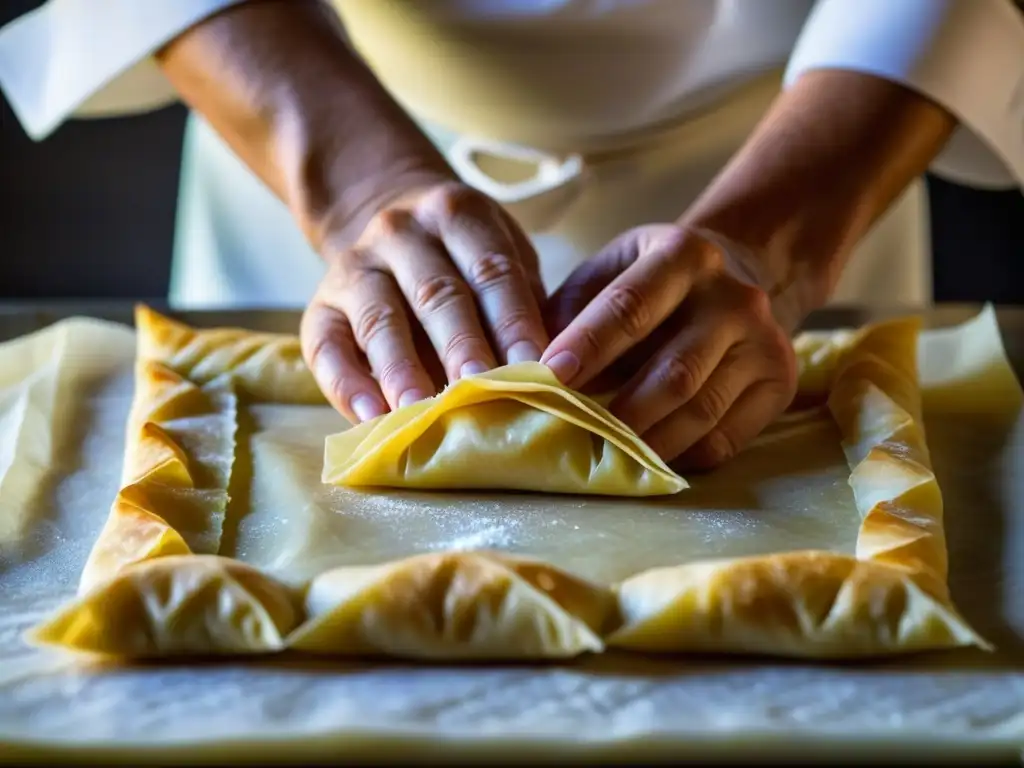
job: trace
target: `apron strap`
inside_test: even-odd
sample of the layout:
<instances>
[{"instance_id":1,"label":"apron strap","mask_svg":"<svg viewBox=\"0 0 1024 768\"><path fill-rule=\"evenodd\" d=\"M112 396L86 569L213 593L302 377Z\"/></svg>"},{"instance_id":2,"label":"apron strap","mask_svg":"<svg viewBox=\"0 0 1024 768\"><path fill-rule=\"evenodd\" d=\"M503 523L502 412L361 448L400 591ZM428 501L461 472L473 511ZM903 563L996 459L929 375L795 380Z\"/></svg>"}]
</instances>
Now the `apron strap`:
<instances>
[{"instance_id":1,"label":"apron strap","mask_svg":"<svg viewBox=\"0 0 1024 768\"><path fill-rule=\"evenodd\" d=\"M561 157L530 147L494 140L470 136L460 136L446 152L448 161L463 180L501 204L511 215L535 232L543 231L557 222L583 189L588 170L582 156L576 153ZM519 173L513 173L511 167L518 169L523 166L533 166L530 175L523 179ZM480 164L485 158L489 160L485 165Z\"/></svg>"}]
</instances>

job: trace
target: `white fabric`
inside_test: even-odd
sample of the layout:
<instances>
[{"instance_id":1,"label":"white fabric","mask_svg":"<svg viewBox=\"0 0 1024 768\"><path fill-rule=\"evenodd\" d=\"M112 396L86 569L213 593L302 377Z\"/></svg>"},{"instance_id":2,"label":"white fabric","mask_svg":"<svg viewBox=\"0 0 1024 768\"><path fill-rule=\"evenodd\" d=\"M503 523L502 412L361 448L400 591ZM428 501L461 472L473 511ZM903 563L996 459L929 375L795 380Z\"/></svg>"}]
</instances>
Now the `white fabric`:
<instances>
[{"instance_id":1,"label":"white fabric","mask_svg":"<svg viewBox=\"0 0 1024 768\"><path fill-rule=\"evenodd\" d=\"M1024 182L1024 15L1008 0L830 0L817 4L791 57L786 79L789 84L810 69L827 68L854 70L890 79L925 94L957 116L965 127L934 163L933 171L966 184L981 187L1014 187Z\"/></svg>"},{"instance_id":2,"label":"white fabric","mask_svg":"<svg viewBox=\"0 0 1024 768\"><path fill-rule=\"evenodd\" d=\"M482 134L474 125L502 112L479 102L484 96L520 115L515 121L500 120L501 140L518 139L533 132L537 144L585 150L672 121L688 120L735 99L736 88L789 61L787 83L811 68L837 67L875 73L926 93L959 117L964 127L936 165L936 170L979 186L1007 186L1024 180L1024 20L1007 0L603 0L338 0L344 18L399 9L403 25L419 25L425 32L455 28L473 44L456 49L457 78L440 77L431 66L418 67L446 89L451 103L477 105L461 125L451 126L449 103L440 115L432 115L432 101L412 110L426 124L444 122L457 133ZM0 30L0 84L29 134L41 140L69 117L137 112L167 103L174 95L148 54L189 25L239 0L53 0ZM186 147L172 298L187 306L262 305L299 306L308 298L322 269L282 207L200 122L193 120ZM643 180L667 173L690 192L700 177L691 161L651 171L652 153L641 144L613 177L595 172L564 217L589 209L582 196L603 198L602 211L618 205L609 184L630 190L630 206L653 221L665 188ZM582 259L580 230L555 224L563 233L557 250ZM503 70L477 66L465 51L506 64ZM398 88L395 95L407 105L427 89ZM904 256L890 253L877 256L876 272ZM713 154L726 156L739 144L719 141ZM693 196L681 194L673 197L677 216ZM923 280L895 298L916 300ZM453 146L450 129L446 134L441 146ZM536 236L542 246L557 235Z\"/></svg>"},{"instance_id":3,"label":"white fabric","mask_svg":"<svg viewBox=\"0 0 1024 768\"><path fill-rule=\"evenodd\" d=\"M292 223L290 213L262 183L249 183L251 173L204 121L193 117L186 134L185 154L190 159L183 174L171 291L171 304L183 309L237 306L302 307L324 268ZM545 285L551 289L561 283L570 271L614 235L645 222L670 220L705 187L746 136L776 92L768 83L731 99L718 110L683 124L663 139L590 166L587 182L549 228L531 237L538 251ZM834 302L865 302L882 306L928 304L931 293L926 197L922 182L914 183L859 246L834 294ZM441 150L448 151L464 137L438 126L423 126ZM253 236L253 221L260 223L260 241ZM280 267L287 258L287 271Z\"/></svg>"},{"instance_id":4,"label":"white fabric","mask_svg":"<svg viewBox=\"0 0 1024 768\"><path fill-rule=\"evenodd\" d=\"M222 9L245 0L48 0L44 5L0 28L0 86L29 136L43 140L71 116L87 117L138 112L166 105L175 99L174 91L150 57L153 52L188 27Z\"/></svg>"},{"instance_id":5,"label":"white fabric","mask_svg":"<svg viewBox=\"0 0 1024 768\"><path fill-rule=\"evenodd\" d=\"M431 0L429 13L439 18L504 25L537 21L566 28L599 25L603 33L647 33L652 39L669 31L705 41L699 56L684 58L688 71L674 74L673 92L662 99L674 108L716 82L779 63L789 53L809 7L815 7L802 32L787 74L787 83L811 68L836 67L874 73L922 91L952 110L991 152L987 156L976 143L955 141L936 168L974 184L1012 186L1024 178L1024 20L1009 0L818 0L564 0ZM50 0L0 30L0 84L30 136L43 139L67 118L138 111L164 105L175 97L148 54L193 23L241 0ZM407 3L411 0L369 0L373 2Z\"/></svg>"}]
</instances>

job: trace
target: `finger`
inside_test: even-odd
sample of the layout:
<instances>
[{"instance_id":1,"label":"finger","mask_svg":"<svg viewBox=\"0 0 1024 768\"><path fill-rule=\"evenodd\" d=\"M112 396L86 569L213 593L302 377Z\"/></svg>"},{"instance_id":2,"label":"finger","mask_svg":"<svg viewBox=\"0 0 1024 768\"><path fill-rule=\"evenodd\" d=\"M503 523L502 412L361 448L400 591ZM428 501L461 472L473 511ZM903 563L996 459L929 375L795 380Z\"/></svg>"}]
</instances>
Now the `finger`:
<instances>
[{"instance_id":1,"label":"finger","mask_svg":"<svg viewBox=\"0 0 1024 768\"><path fill-rule=\"evenodd\" d=\"M684 244L668 243L633 263L602 290L551 344L542 358L564 384L576 388L583 386L595 375L657 328L685 298L691 287L695 276L709 268L709 258L715 253L707 247L691 248L693 255L686 262L679 256Z\"/></svg>"},{"instance_id":2,"label":"finger","mask_svg":"<svg viewBox=\"0 0 1024 768\"><path fill-rule=\"evenodd\" d=\"M455 381L463 376L484 372L494 367L496 360L479 319L473 294L441 244L417 223L410 213L394 210L387 218L388 231L374 248L374 253L386 263L418 321L426 332L444 368L448 381Z\"/></svg>"},{"instance_id":3,"label":"finger","mask_svg":"<svg viewBox=\"0 0 1024 768\"><path fill-rule=\"evenodd\" d=\"M639 377L641 371L645 370L661 351L680 334L680 329L685 327L686 317L682 312L677 312L640 342L621 356L582 387L584 393L593 392L612 393L618 396L625 391L628 384Z\"/></svg>"},{"instance_id":4,"label":"finger","mask_svg":"<svg viewBox=\"0 0 1024 768\"><path fill-rule=\"evenodd\" d=\"M318 385L331 405L352 423L367 421L387 412L388 407L377 383L372 376L367 362L356 345L351 326L344 314L337 309L315 300L303 314L300 326L300 336L303 355Z\"/></svg>"},{"instance_id":5,"label":"finger","mask_svg":"<svg viewBox=\"0 0 1024 768\"><path fill-rule=\"evenodd\" d=\"M636 248L614 246L610 246L577 267L545 303L545 320L549 333L557 335L563 331L598 294L622 272L631 265L637 256Z\"/></svg>"},{"instance_id":6,"label":"finger","mask_svg":"<svg viewBox=\"0 0 1024 768\"><path fill-rule=\"evenodd\" d=\"M358 347L363 351L390 407L394 409L408 405L437 393L427 372L418 357L406 312L404 298L390 275L373 269L369 269L360 273L341 293L339 306L348 318Z\"/></svg>"},{"instance_id":7,"label":"finger","mask_svg":"<svg viewBox=\"0 0 1024 768\"><path fill-rule=\"evenodd\" d=\"M518 241L497 205L482 195L463 187L456 187L424 202L425 220L441 240L474 294L499 357L505 362L538 361L549 340L543 323L535 285L525 267L530 257L523 249L533 247Z\"/></svg>"},{"instance_id":8,"label":"finger","mask_svg":"<svg viewBox=\"0 0 1024 768\"><path fill-rule=\"evenodd\" d=\"M708 470L720 466L746 447L785 410L790 399L789 390L777 381L759 381L744 391L713 429L677 458L674 464L682 468L696 470Z\"/></svg>"},{"instance_id":9,"label":"finger","mask_svg":"<svg viewBox=\"0 0 1024 768\"><path fill-rule=\"evenodd\" d=\"M525 271L538 308L542 307L547 297L547 292L544 286L540 269L540 259L532 242L525 234L519 224L506 211L499 209L504 223L513 241L517 253Z\"/></svg>"},{"instance_id":10,"label":"finger","mask_svg":"<svg viewBox=\"0 0 1024 768\"><path fill-rule=\"evenodd\" d=\"M621 388L611 406L612 412L639 433L643 433L690 401L704 386L723 361L724 356L743 338L743 330L740 324L718 313L703 314L695 324L687 324L687 317L681 317L674 323L682 326L668 343L654 354Z\"/></svg>"},{"instance_id":11,"label":"finger","mask_svg":"<svg viewBox=\"0 0 1024 768\"><path fill-rule=\"evenodd\" d=\"M448 377L443 365L438 356L427 333L416 319L411 309L407 307L406 312L413 339L414 346L417 352L417 356L433 383L434 392L442 391L448 383Z\"/></svg>"},{"instance_id":12,"label":"finger","mask_svg":"<svg viewBox=\"0 0 1024 768\"><path fill-rule=\"evenodd\" d=\"M711 433L743 392L757 380L760 371L755 358L739 346L733 348L722 360L721 364L711 374L696 394L684 405L656 424L648 431L641 433L648 445L667 461L671 461Z\"/></svg>"}]
</instances>

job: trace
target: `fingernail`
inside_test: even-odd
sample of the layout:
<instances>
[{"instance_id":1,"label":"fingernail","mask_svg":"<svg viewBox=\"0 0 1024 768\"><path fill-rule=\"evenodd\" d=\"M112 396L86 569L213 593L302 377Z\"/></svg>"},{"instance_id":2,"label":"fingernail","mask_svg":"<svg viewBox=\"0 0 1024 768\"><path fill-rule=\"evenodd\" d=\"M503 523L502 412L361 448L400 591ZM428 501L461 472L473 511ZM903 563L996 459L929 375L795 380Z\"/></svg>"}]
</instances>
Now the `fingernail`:
<instances>
[{"instance_id":1,"label":"fingernail","mask_svg":"<svg viewBox=\"0 0 1024 768\"><path fill-rule=\"evenodd\" d=\"M569 384L580 370L580 362L574 353L568 351L561 351L554 355L546 364L563 384Z\"/></svg>"},{"instance_id":2,"label":"fingernail","mask_svg":"<svg viewBox=\"0 0 1024 768\"><path fill-rule=\"evenodd\" d=\"M470 376L487 372L491 368L483 362L476 360L472 360L463 364L460 370L460 376Z\"/></svg>"},{"instance_id":3,"label":"fingernail","mask_svg":"<svg viewBox=\"0 0 1024 768\"><path fill-rule=\"evenodd\" d=\"M376 398L371 395L365 394L359 394L351 399L350 406L357 419L361 422L369 421L385 413L386 411L382 403Z\"/></svg>"},{"instance_id":4,"label":"fingernail","mask_svg":"<svg viewBox=\"0 0 1024 768\"><path fill-rule=\"evenodd\" d=\"M513 364L525 362L536 362L540 360L541 355L541 351L532 341L519 341L514 344L508 349L507 356L507 360L509 364Z\"/></svg>"},{"instance_id":5,"label":"fingernail","mask_svg":"<svg viewBox=\"0 0 1024 768\"><path fill-rule=\"evenodd\" d=\"M405 391L400 395L398 403L400 408L408 406L425 399L429 396L421 390L413 388Z\"/></svg>"}]
</instances>

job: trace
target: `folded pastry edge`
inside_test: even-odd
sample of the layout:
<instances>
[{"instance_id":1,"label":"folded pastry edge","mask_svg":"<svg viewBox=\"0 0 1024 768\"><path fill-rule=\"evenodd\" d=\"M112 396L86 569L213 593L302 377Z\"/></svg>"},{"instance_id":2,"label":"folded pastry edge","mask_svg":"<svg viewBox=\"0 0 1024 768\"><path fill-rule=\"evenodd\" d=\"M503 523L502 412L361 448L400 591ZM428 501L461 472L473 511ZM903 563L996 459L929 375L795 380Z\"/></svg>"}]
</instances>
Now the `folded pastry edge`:
<instances>
[{"instance_id":1,"label":"folded pastry edge","mask_svg":"<svg viewBox=\"0 0 1024 768\"><path fill-rule=\"evenodd\" d=\"M933 495L918 493L914 501L938 501L937 509L913 508L905 497L921 488L917 483L868 506L856 492L855 499L862 521L858 537L858 550L867 537L891 535L886 547L875 543L870 556L854 557L833 552L800 551L717 561L700 561L673 567L652 569L630 577L617 586L625 624L606 639L610 647L667 652L708 651L748 653L754 646L762 652L809 657L839 657L974 646L990 652L995 647L971 628L952 603L946 583L944 538L940 492L929 459L920 413L921 396L916 371L917 344L921 323L917 318L900 318L871 325L843 336L822 355L836 370L817 374L830 381L829 408L841 431L852 479L876 469L884 481L891 464L906 470L908 462L925 469ZM836 638L811 637L827 623L845 588L849 595L852 575L860 586L855 603L844 603L851 612L862 611L887 640L865 649L863 632L848 638L849 646L823 653L822 641ZM891 642L892 616L873 609L894 599L929 615L948 630L929 641ZM862 428L872 426L859 423L866 400L837 402L836 391L857 394L882 392L873 414L884 426L861 458L853 459ZM906 411L884 388L884 381L898 381L901 372L917 398ZM814 579L818 606L827 605L829 611L805 610L797 584ZM779 635L780 610L790 631L797 625L809 635L802 652L791 636ZM880 379L862 378L866 361L879 363ZM920 543L937 530L940 535L928 552ZM746 611L750 619L738 619L728 610ZM717 597L712 585L723 584ZM920 525L921 517L933 525ZM893 421L884 419L886 408Z\"/></svg>"},{"instance_id":2,"label":"folded pastry edge","mask_svg":"<svg viewBox=\"0 0 1024 768\"><path fill-rule=\"evenodd\" d=\"M970 635L969 639L965 633L962 641L956 644L967 645L973 644L982 647L991 647L982 639L974 633L958 615L952 605L945 601L939 601L929 596L934 601L937 614L948 617L951 621L955 618L960 628ZM621 625L606 635L606 644L610 647L623 647L622 643L628 638L630 632L636 630L637 624L624 619ZM856 562L857 566L873 572L889 574L900 569L884 563L861 560ZM828 557L839 561L852 559L848 556L835 553L814 553L792 552L790 553L783 553L783 557L797 558L811 554ZM636 580L650 573L650 571L644 571L617 585L610 587L615 590L616 594L621 595L625 586L630 583L636 584ZM907 580L904 588L912 592L915 588L920 589L922 594L926 594L914 580L914 574L903 569L902 577ZM709 567L715 564L711 561L701 561L676 567L682 569L699 566ZM399 566L406 560L401 560L383 564L385 566ZM846 356L850 350L846 350L836 357L846 360ZM862 340L865 335L858 331L858 340ZM891 652L899 648L888 648L884 652ZM204 557L200 555L191 555L188 557ZM856 349L857 344L853 344L851 349Z\"/></svg>"}]
</instances>

